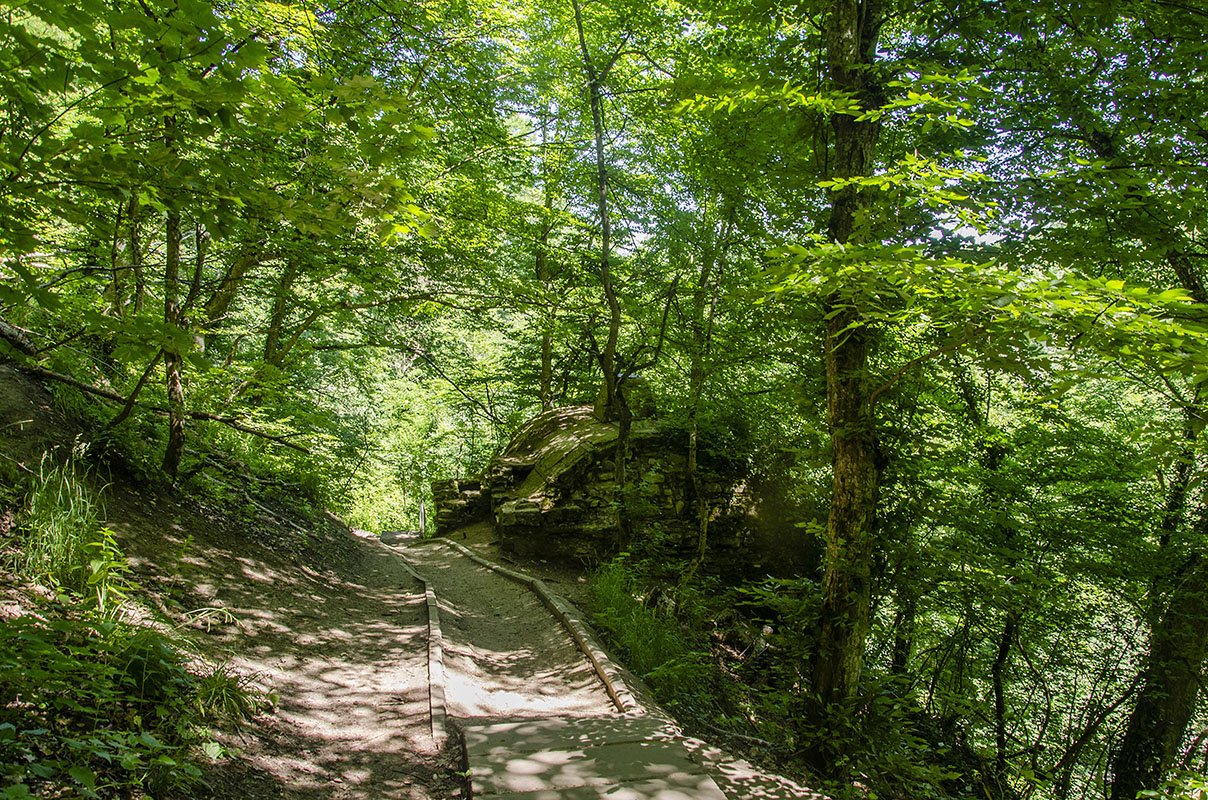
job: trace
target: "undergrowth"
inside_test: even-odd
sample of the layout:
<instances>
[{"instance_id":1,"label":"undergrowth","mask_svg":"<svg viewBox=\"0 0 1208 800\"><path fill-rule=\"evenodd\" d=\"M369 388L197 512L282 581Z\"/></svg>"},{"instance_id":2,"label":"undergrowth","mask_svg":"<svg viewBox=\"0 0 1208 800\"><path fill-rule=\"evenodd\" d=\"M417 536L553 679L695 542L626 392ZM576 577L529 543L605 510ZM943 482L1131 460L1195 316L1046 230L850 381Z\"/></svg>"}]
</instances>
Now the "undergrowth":
<instances>
[{"instance_id":1,"label":"undergrowth","mask_svg":"<svg viewBox=\"0 0 1208 800\"><path fill-rule=\"evenodd\" d=\"M668 559L649 562L621 557L596 570L591 577L589 603L597 626L625 664L646 681L656 698L689 727L725 737L752 759L802 779L834 798L937 800L941 798L987 796L983 760L953 729L941 728L915 705L898 679L870 667L851 709L836 709L828 725L810 725L806 689L819 601L817 584L809 579L759 581L724 592L678 585L679 569L667 569ZM818 771L819 758L826 762L826 770Z\"/></svg>"},{"instance_id":2,"label":"undergrowth","mask_svg":"<svg viewBox=\"0 0 1208 800\"><path fill-rule=\"evenodd\" d=\"M80 618L38 619L26 616L0 626L0 774L11 787L0 797L12 798L68 792L85 797L119 796L135 788L154 796L169 796L197 783L202 774L195 764L198 752L217 757L222 749L207 735L204 723L238 724L259 710L259 696L237 675L221 667L191 672L194 656L173 636L152 628L101 618L93 613Z\"/></svg>"},{"instance_id":3,"label":"undergrowth","mask_svg":"<svg viewBox=\"0 0 1208 800\"><path fill-rule=\"evenodd\" d=\"M48 458L43 458L38 475L27 497L25 512L21 521L25 534L21 548L15 552L17 570L28 577L64 589L82 592L88 585L90 563L93 553L102 543L99 509L87 487L77 474L75 457L68 462L59 466Z\"/></svg>"},{"instance_id":4,"label":"undergrowth","mask_svg":"<svg viewBox=\"0 0 1208 800\"><path fill-rule=\"evenodd\" d=\"M700 710L715 705L718 698L709 690L715 679L715 671L701 642L692 641L677 617L655 603L648 605L643 596L636 571L620 558L598 569L592 576L590 602L595 622L631 669L645 680L663 704L680 711Z\"/></svg>"},{"instance_id":5,"label":"undergrowth","mask_svg":"<svg viewBox=\"0 0 1208 800\"><path fill-rule=\"evenodd\" d=\"M5 559L27 588L22 606L39 597L51 597L0 626L0 782L0 798L49 797L125 797L140 793L156 797L177 796L200 780L199 757L220 757L224 751L209 733L207 725L236 726L259 711L268 701L240 675L227 667L206 665L185 638L168 627L132 623L124 610L142 591L131 580L127 562L112 532L101 526L100 504L75 458L58 466L47 457L25 493L14 536L5 542Z\"/></svg>"}]
</instances>

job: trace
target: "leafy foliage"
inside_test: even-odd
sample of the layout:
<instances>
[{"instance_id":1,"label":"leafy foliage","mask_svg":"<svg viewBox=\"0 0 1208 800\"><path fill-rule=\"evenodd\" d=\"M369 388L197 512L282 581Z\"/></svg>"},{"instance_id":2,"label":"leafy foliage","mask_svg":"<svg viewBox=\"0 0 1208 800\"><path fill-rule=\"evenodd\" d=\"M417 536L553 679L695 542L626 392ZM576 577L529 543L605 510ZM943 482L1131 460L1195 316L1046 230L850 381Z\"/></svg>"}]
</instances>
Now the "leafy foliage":
<instances>
[{"instance_id":1,"label":"leafy foliage","mask_svg":"<svg viewBox=\"0 0 1208 800\"><path fill-rule=\"evenodd\" d=\"M722 468L787 487L791 519L826 557L815 573L747 582L646 532L644 560L608 564L594 578L598 619L614 642L672 703L771 743L769 754L830 784L835 795L1030 798L1194 792L1204 760L1202 677L1208 639L1194 579L1208 555L1204 429L1208 336L1204 267L1205 57L1202 8L1158 2L745 3L354 3L319 11L297 2L31 3L3 11L0 42L0 351L60 385L59 402L95 420L101 443L141 475L242 501L248 482L333 507L366 527L414 527L433 480L478 472L523 420L542 407L596 401L601 385L640 378L701 479ZM30 504L22 569L109 604L124 562L67 477L50 471ZM699 554L743 551L711 533ZM617 499L633 512L643 493L623 486ZM708 509L689 509L678 523L708 521Z\"/></svg>"},{"instance_id":2,"label":"leafy foliage","mask_svg":"<svg viewBox=\"0 0 1208 800\"><path fill-rule=\"evenodd\" d=\"M24 616L0 626L0 766L8 783L38 794L56 787L84 797L116 797L135 787L156 796L178 792L195 785L200 778L194 749L209 741L199 721L239 722L259 710L262 700L220 667L200 676L189 671L192 655L176 640L157 630L99 618L39 620ZM10 797L23 796L10 788Z\"/></svg>"}]
</instances>

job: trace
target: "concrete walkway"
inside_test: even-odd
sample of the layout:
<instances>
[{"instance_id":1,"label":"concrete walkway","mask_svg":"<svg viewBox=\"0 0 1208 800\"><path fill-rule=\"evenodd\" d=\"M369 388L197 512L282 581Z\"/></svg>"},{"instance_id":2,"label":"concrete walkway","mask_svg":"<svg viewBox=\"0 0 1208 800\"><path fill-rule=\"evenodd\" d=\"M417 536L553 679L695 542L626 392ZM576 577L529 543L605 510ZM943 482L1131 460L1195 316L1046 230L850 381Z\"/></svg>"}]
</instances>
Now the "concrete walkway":
<instances>
[{"instance_id":1,"label":"concrete walkway","mask_svg":"<svg viewBox=\"0 0 1208 800\"><path fill-rule=\"evenodd\" d=\"M523 800L725 800L726 796L703 764L691 755L671 720L641 708L632 710L632 697L616 676L618 671L591 636L567 610L566 602L550 594L540 582L491 564L447 542L400 543L403 555L438 598L446 685L443 692L448 712L462 732L473 797Z\"/></svg>"},{"instance_id":2,"label":"concrete walkway","mask_svg":"<svg viewBox=\"0 0 1208 800\"><path fill-rule=\"evenodd\" d=\"M687 752L674 728L653 717L616 717L612 718L551 719L466 726L463 732L474 797L519 800L685 800L726 800L713 778Z\"/></svg>"}]
</instances>

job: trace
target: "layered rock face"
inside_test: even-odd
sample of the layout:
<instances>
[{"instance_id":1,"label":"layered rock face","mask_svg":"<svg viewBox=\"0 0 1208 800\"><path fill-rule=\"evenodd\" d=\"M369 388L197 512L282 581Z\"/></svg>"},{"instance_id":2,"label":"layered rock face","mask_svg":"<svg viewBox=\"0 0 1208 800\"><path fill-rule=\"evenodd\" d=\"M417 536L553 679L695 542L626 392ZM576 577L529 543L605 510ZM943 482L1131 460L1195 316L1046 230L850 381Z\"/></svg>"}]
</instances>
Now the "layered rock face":
<instances>
[{"instance_id":1,"label":"layered rock face","mask_svg":"<svg viewBox=\"0 0 1208 800\"><path fill-rule=\"evenodd\" d=\"M593 564L615 555L621 540L620 498L615 478L618 425L599 421L589 406L554 409L534 417L517 434L501 454L491 461L480 479L444 481L433 484L438 535L445 535L463 526L484 520L494 523L501 549L519 556ZM709 516L710 559L730 564L723 568L763 569L774 574L794 574L814 558L812 545L778 502L772 503L748 487L746 476L731 468L723 478L713 471L701 481ZM686 435L651 420L638 420L631 431L625 502L635 537L657 536L671 548L694 549L698 524L687 471ZM760 510L775 507L775 520Z\"/></svg>"},{"instance_id":2,"label":"layered rock face","mask_svg":"<svg viewBox=\"0 0 1208 800\"><path fill-rule=\"evenodd\" d=\"M432 489L436 511L435 524L438 535L444 535L450 531L487 518L491 512L489 495L482 491L481 481L468 479L453 479L433 482Z\"/></svg>"}]
</instances>

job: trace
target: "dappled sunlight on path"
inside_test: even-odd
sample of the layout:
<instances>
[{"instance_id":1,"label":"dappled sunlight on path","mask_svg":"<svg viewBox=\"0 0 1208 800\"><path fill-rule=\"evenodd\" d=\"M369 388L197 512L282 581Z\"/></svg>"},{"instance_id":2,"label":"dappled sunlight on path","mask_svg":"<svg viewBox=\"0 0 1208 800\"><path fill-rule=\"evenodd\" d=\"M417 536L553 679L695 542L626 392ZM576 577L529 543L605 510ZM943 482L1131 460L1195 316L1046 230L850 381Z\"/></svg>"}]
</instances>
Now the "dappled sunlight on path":
<instances>
[{"instance_id":1,"label":"dappled sunlight on path","mask_svg":"<svg viewBox=\"0 0 1208 800\"><path fill-rule=\"evenodd\" d=\"M426 615L423 588L396 554L375 541L359 541L342 534L331 546L343 549L341 569L319 572L251 543L215 536L213 541L181 542L177 566L182 572L186 608L210 609L207 632L193 634L206 649L226 653L234 667L280 698L274 713L260 715L248 731L221 739L241 756L215 764L206 775L210 785L199 797L246 800L269 798L364 800L428 800L451 797L460 781L447 769L448 755L439 753L429 726ZM156 555L148 554L146 569L154 570Z\"/></svg>"},{"instance_id":2,"label":"dappled sunlight on path","mask_svg":"<svg viewBox=\"0 0 1208 800\"><path fill-rule=\"evenodd\" d=\"M439 601L444 641L446 696L450 714L459 718L483 718L544 717L556 715L608 715L616 712L603 686L568 634L541 604L531 591L438 544L406 546L403 554L432 585Z\"/></svg>"}]
</instances>

